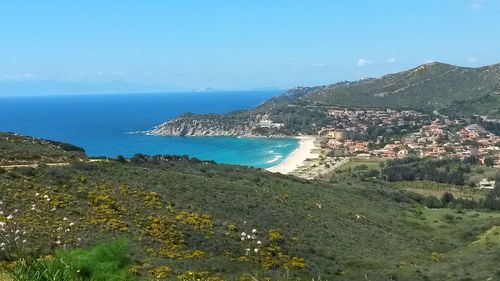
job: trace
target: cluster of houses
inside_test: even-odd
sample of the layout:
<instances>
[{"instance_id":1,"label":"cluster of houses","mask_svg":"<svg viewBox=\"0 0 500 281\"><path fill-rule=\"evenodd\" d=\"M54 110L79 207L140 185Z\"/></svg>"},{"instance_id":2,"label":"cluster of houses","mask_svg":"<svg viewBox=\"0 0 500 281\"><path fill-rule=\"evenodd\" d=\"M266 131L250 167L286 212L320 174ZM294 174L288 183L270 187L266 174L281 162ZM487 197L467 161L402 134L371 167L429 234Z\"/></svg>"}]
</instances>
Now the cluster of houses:
<instances>
[{"instance_id":1,"label":"cluster of houses","mask_svg":"<svg viewBox=\"0 0 500 281\"><path fill-rule=\"evenodd\" d=\"M398 128L410 128L424 125L426 122L430 121L430 116L413 110L408 110L398 111L390 109L384 110L340 109L329 109L328 114L332 120L330 126L324 129L325 132L332 131L341 131L351 133L369 133L370 130L378 129L390 132L398 130Z\"/></svg>"},{"instance_id":2,"label":"cluster of houses","mask_svg":"<svg viewBox=\"0 0 500 281\"><path fill-rule=\"evenodd\" d=\"M262 128L268 128L266 129L273 128L278 129L283 127L285 125L282 123L274 123L273 121L266 119L264 119L259 122L259 127Z\"/></svg>"},{"instance_id":3,"label":"cluster of houses","mask_svg":"<svg viewBox=\"0 0 500 281\"><path fill-rule=\"evenodd\" d=\"M402 158L410 155L421 157L455 157L463 159L473 156L478 158L484 164L500 167L500 137L489 132L477 124L468 124L461 119L451 120L446 118L430 121L427 115L413 111L382 111L368 110L364 111L350 110L332 110L328 112L339 117L338 121L347 120L344 124L335 123L331 128L324 128L318 133L326 139L326 146L346 156L353 156L362 158L375 156L387 158ZM394 130L395 135L383 143L378 139L367 141L349 139L349 132L354 130L361 133L369 121L362 122L371 118L376 118L379 125ZM412 132L405 132L398 129L404 124L412 126ZM359 124L352 120L362 120ZM405 130L409 127L405 126Z\"/></svg>"}]
</instances>

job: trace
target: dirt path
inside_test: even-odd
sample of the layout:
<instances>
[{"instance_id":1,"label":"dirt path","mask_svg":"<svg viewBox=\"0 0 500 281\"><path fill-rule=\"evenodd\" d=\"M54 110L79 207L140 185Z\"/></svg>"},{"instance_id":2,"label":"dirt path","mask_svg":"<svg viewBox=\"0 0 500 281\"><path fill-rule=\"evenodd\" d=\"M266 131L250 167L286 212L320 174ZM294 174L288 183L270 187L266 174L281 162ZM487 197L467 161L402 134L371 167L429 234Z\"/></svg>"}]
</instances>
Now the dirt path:
<instances>
[{"instance_id":1,"label":"dirt path","mask_svg":"<svg viewBox=\"0 0 500 281\"><path fill-rule=\"evenodd\" d=\"M61 163L40 163L26 164L8 165L4 165L0 166L0 168L6 169L21 168L38 168L40 165L52 167L57 167L66 166L70 164L71 163L63 162Z\"/></svg>"}]
</instances>

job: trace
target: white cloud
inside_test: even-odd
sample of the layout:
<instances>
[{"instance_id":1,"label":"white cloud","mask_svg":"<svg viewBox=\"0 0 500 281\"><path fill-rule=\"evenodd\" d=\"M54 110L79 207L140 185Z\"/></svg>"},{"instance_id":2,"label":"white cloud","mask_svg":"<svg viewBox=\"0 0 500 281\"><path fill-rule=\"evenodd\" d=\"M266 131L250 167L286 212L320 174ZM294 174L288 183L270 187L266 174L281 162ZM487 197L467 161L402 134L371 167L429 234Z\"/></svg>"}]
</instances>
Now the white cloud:
<instances>
[{"instance_id":1,"label":"white cloud","mask_svg":"<svg viewBox=\"0 0 500 281\"><path fill-rule=\"evenodd\" d=\"M364 66L372 64L372 62L371 61L366 59L360 58L359 60L358 58L357 65L360 66Z\"/></svg>"},{"instance_id":2,"label":"white cloud","mask_svg":"<svg viewBox=\"0 0 500 281\"><path fill-rule=\"evenodd\" d=\"M41 77L32 73L26 72L27 73L13 74L9 74L0 76L0 80L30 80L37 79L41 78Z\"/></svg>"},{"instance_id":3,"label":"white cloud","mask_svg":"<svg viewBox=\"0 0 500 281\"><path fill-rule=\"evenodd\" d=\"M469 57L467 60L467 62L474 63L478 61L479 60L475 57Z\"/></svg>"},{"instance_id":4,"label":"white cloud","mask_svg":"<svg viewBox=\"0 0 500 281\"><path fill-rule=\"evenodd\" d=\"M391 58L387 59L386 63L389 64L395 63L396 62L396 58L392 57L394 58Z\"/></svg>"},{"instance_id":5,"label":"white cloud","mask_svg":"<svg viewBox=\"0 0 500 281\"><path fill-rule=\"evenodd\" d=\"M488 0L471 0L471 2L469 6L470 9L475 10L481 10L485 7L484 6Z\"/></svg>"}]
</instances>

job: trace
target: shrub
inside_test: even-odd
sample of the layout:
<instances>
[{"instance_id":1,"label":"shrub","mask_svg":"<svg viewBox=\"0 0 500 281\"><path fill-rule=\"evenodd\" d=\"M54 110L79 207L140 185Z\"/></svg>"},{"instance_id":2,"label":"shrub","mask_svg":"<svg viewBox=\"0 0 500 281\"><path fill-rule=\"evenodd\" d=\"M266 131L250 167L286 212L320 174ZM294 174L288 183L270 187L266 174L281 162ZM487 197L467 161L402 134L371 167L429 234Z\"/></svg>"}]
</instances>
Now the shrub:
<instances>
[{"instance_id":1,"label":"shrub","mask_svg":"<svg viewBox=\"0 0 500 281\"><path fill-rule=\"evenodd\" d=\"M445 192L442 196L441 200L443 204L447 204L450 203L454 201L454 197L452 193L446 192Z\"/></svg>"},{"instance_id":2,"label":"shrub","mask_svg":"<svg viewBox=\"0 0 500 281\"><path fill-rule=\"evenodd\" d=\"M98 245L89 250L84 250L80 249L68 251L57 252L55 256L46 259L30 260L23 260L18 263L11 273L14 280L19 281L56 281L87 280L104 281L109 280L122 281L137 280L130 275L127 268L129 264L128 252L129 246L125 240L119 240Z\"/></svg>"},{"instance_id":3,"label":"shrub","mask_svg":"<svg viewBox=\"0 0 500 281\"><path fill-rule=\"evenodd\" d=\"M426 197L424 201L424 205L429 208L442 208L443 206L442 202L437 197L433 196L428 196L430 197Z\"/></svg>"}]
</instances>

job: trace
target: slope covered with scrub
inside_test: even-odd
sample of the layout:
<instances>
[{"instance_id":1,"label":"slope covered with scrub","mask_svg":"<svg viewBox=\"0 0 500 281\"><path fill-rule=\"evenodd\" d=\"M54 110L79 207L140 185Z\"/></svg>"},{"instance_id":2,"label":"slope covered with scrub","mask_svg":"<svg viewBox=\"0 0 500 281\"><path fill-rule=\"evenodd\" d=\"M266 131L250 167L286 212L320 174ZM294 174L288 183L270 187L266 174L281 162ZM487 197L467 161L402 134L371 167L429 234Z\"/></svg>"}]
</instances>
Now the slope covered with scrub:
<instances>
[{"instance_id":1,"label":"slope covered with scrub","mask_svg":"<svg viewBox=\"0 0 500 281\"><path fill-rule=\"evenodd\" d=\"M50 255L59 249L87 248L100 242L123 238L130 241L132 254L129 272L142 279L173 280L191 275L202 276L201 280L245 280L253 278L279 280L309 280L313 278L327 280L447 280L459 267L463 272L462 263L446 263L446 255L459 260L460 250L499 223L499 214L479 215L470 219L463 214L465 225L457 218L452 225L445 222L438 213L421 213L420 196L403 192L381 182L370 182L348 179L337 184L307 181L292 177L273 174L258 169L220 164L173 156L150 157L138 155L128 161L113 160L96 162L79 160L62 167L12 168L0 170L1 225L0 236L0 257L5 266L20 259ZM470 277L499 277L494 249L488 257L477 251L471 250L466 254L485 269L479 273L470 268ZM443 220L447 232L432 222ZM497 244L485 246L499 249ZM425 218L432 214L434 219Z\"/></svg>"}]
</instances>

